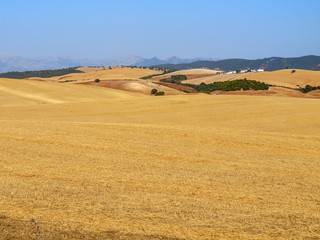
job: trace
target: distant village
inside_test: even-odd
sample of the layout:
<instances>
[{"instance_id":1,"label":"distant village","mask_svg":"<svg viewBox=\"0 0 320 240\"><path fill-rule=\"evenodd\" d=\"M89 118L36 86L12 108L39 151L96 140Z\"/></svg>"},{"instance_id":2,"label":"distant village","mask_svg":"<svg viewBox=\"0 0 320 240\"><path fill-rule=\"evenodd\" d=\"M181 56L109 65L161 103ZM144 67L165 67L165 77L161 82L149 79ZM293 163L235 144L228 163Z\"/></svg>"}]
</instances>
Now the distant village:
<instances>
[{"instance_id":1,"label":"distant village","mask_svg":"<svg viewBox=\"0 0 320 240\"><path fill-rule=\"evenodd\" d=\"M230 71L224 72L222 71L216 73L221 74L238 74L242 73L257 72L264 72L264 69L256 69L258 70L251 69L247 69L245 70L240 70ZM219 69L215 69L217 70L219 71Z\"/></svg>"},{"instance_id":2,"label":"distant village","mask_svg":"<svg viewBox=\"0 0 320 240\"><path fill-rule=\"evenodd\" d=\"M260 69L254 70L248 69L250 70L246 69L248 70L243 70L231 71L224 73L227 74L232 74L241 73L256 72L264 72L264 69Z\"/></svg>"}]
</instances>

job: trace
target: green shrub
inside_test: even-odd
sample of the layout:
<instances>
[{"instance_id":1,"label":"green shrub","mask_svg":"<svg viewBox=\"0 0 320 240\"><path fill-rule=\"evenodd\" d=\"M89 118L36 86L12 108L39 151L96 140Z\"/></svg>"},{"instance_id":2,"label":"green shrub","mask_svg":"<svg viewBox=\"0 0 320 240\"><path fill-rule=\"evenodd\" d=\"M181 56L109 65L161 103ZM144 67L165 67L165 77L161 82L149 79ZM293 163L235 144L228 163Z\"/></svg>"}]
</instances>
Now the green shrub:
<instances>
[{"instance_id":1,"label":"green shrub","mask_svg":"<svg viewBox=\"0 0 320 240\"><path fill-rule=\"evenodd\" d=\"M100 79L95 79L96 84L97 83L100 82Z\"/></svg>"},{"instance_id":2,"label":"green shrub","mask_svg":"<svg viewBox=\"0 0 320 240\"><path fill-rule=\"evenodd\" d=\"M165 92L161 91L158 92L154 95L157 96L161 96L165 95Z\"/></svg>"},{"instance_id":3,"label":"green shrub","mask_svg":"<svg viewBox=\"0 0 320 240\"><path fill-rule=\"evenodd\" d=\"M195 89L200 92L209 93L213 91L219 90L226 91L255 90L267 90L269 89L269 85L263 82L259 82L254 80L240 79L238 80L220 82L216 82L208 84L202 83L200 85L188 84L183 84L183 85L194 88Z\"/></svg>"},{"instance_id":4,"label":"green shrub","mask_svg":"<svg viewBox=\"0 0 320 240\"><path fill-rule=\"evenodd\" d=\"M151 94L157 94L158 90L157 92L157 89L152 89L151 92Z\"/></svg>"},{"instance_id":5,"label":"green shrub","mask_svg":"<svg viewBox=\"0 0 320 240\"><path fill-rule=\"evenodd\" d=\"M187 77L184 75L173 75L168 78L160 79L161 82L164 82L177 84L181 84L181 81L186 80L187 80Z\"/></svg>"},{"instance_id":6,"label":"green shrub","mask_svg":"<svg viewBox=\"0 0 320 240\"><path fill-rule=\"evenodd\" d=\"M320 86L313 86L307 85L303 88L300 87L298 90L304 93L309 93L307 92L313 91L319 89L320 89Z\"/></svg>"},{"instance_id":7,"label":"green shrub","mask_svg":"<svg viewBox=\"0 0 320 240\"><path fill-rule=\"evenodd\" d=\"M187 79L186 75L172 75L171 78L171 80L180 81L187 80Z\"/></svg>"}]
</instances>

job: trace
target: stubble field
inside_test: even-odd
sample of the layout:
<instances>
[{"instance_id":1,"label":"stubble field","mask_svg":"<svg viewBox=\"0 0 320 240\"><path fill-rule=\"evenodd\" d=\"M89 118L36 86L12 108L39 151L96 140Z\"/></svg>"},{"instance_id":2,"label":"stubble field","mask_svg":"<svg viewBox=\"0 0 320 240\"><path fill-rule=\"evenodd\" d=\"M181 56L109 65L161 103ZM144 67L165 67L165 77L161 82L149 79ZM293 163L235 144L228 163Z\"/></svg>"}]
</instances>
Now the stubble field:
<instances>
[{"instance_id":1,"label":"stubble field","mask_svg":"<svg viewBox=\"0 0 320 240\"><path fill-rule=\"evenodd\" d=\"M35 99L21 93L32 91L27 87L10 94L11 85L2 80L0 118L0 239L252 239L320 239L320 103L318 99L279 97L216 95L182 95L155 97L90 86L65 84L62 90L52 83L40 83L50 86L50 94L39 93L40 98ZM45 101L47 95L60 102Z\"/></svg>"}]
</instances>

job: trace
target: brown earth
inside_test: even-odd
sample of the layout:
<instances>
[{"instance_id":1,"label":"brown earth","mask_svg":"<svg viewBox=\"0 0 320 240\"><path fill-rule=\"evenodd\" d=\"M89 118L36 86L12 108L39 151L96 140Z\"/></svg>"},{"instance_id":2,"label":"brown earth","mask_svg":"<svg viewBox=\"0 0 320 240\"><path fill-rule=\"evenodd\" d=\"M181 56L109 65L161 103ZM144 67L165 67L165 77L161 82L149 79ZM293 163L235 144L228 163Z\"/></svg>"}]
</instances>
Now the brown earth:
<instances>
[{"instance_id":1,"label":"brown earth","mask_svg":"<svg viewBox=\"0 0 320 240\"><path fill-rule=\"evenodd\" d=\"M180 89L172 87L172 86L155 83L143 80L104 80L106 81L94 82L95 81L80 83L81 84L90 85L95 86L109 88L128 91L131 92L144 93L142 94L150 95L150 93L152 89L156 89L159 91L164 91L166 95L173 95L182 94L181 92L176 90L180 90Z\"/></svg>"},{"instance_id":2,"label":"brown earth","mask_svg":"<svg viewBox=\"0 0 320 240\"><path fill-rule=\"evenodd\" d=\"M157 84L169 87L170 88L175 89L181 91L186 91L192 93L198 93L196 92L198 91L193 88L178 84L169 83L163 82L157 82Z\"/></svg>"}]
</instances>

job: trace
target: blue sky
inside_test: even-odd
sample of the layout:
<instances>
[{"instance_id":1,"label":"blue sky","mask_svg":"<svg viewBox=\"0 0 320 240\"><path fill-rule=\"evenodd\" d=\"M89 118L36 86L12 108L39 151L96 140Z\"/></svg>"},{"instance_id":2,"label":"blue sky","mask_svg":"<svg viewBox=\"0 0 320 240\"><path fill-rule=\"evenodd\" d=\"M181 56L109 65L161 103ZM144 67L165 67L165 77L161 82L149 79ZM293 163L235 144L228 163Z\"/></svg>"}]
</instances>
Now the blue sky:
<instances>
[{"instance_id":1,"label":"blue sky","mask_svg":"<svg viewBox=\"0 0 320 240\"><path fill-rule=\"evenodd\" d=\"M126 54L136 54L146 57L156 56L163 58L174 56L189 58L197 57L226 58L248 58L253 59L274 56L292 57L312 54L320 56L320 0L314 0L210 0L163 0L159 1L147 0L126 1L90 0L85 1L63 0L1 0L0 11L0 53L10 53L24 57L47 56L70 56L76 58L101 58Z\"/></svg>"}]
</instances>

